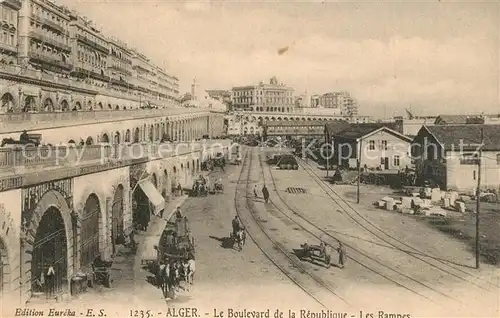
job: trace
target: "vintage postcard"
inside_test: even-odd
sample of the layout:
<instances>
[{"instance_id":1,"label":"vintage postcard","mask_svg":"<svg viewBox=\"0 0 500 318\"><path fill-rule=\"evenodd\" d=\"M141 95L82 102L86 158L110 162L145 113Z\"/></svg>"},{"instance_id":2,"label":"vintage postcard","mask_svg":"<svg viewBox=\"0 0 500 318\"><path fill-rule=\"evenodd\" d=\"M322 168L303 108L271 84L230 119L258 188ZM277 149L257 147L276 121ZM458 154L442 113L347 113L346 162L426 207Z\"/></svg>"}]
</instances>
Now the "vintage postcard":
<instances>
[{"instance_id":1,"label":"vintage postcard","mask_svg":"<svg viewBox=\"0 0 500 318\"><path fill-rule=\"evenodd\" d=\"M496 1L391 1L87 0L0 0L0 317L215 318L351 318L500 317L500 3Z\"/></svg>"}]
</instances>

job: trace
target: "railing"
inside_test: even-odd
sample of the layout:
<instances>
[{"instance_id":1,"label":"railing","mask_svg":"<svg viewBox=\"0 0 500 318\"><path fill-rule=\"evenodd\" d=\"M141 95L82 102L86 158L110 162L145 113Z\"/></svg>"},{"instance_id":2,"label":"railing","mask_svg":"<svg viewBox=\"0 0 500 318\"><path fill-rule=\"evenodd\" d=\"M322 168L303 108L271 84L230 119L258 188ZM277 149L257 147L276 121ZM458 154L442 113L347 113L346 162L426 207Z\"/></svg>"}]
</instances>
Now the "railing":
<instances>
[{"instance_id":1,"label":"railing","mask_svg":"<svg viewBox=\"0 0 500 318\"><path fill-rule=\"evenodd\" d=\"M38 169L41 167L60 167L77 166L94 163L101 164L111 161L120 161L129 160L169 158L169 157L186 155L204 150L218 152L217 146L228 146L222 141L204 141L206 142L189 143L185 142L173 143L144 143L112 145L108 144L87 146L49 146L13 148L0 149L0 172L11 171L16 168L29 168Z\"/></svg>"},{"instance_id":2,"label":"railing","mask_svg":"<svg viewBox=\"0 0 500 318\"><path fill-rule=\"evenodd\" d=\"M207 109L187 108L164 108L162 109L145 109L123 110L78 111L68 112L51 112L29 113L12 113L0 114L0 133L10 133L19 131L23 129L29 130L48 129L52 128L56 125L76 125L93 124L101 122L125 120L176 115L190 113L198 113L207 112Z\"/></svg>"}]
</instances>

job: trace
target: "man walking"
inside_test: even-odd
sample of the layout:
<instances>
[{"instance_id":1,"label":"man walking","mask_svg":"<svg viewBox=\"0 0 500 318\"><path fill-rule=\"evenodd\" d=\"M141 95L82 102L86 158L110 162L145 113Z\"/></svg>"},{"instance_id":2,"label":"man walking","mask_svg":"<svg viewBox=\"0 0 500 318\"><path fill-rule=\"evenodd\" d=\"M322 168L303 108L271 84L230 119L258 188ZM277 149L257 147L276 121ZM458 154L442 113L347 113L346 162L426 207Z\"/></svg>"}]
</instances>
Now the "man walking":
<instances>
[{"instance_id":1,"label":"man walking","mask_svg":"<svg viewBox=\"0 0 500 318\"><path fill-rule=\"evenodd\" d=\"M258 198L257 189L257 185L255 185L253 191L255 199L256 198Z\"/></svg>"},{"instance_id":2,"label":"man walking","mask_svg":"<svg viewBox=\"0 0 500 318\"><path fill-rule=\"evenodd\" d=\"M269 196L269 192L266 186L264 185L262 189L263 196L266 204L267 202L268 204Z\"/></svg>"},{"instance_id":3,"label":"man walking","mask_svg":"<svg viewBox=\"0 0 500 318\"><path fill-rule=\"evenodd\" d=\"M345 249L342 243L340 242L339 241L339 246L337 250L339 257L339 266L340 268L344 268L344 266L346 258L346 254Z\"/></svg>"}]
</instances>

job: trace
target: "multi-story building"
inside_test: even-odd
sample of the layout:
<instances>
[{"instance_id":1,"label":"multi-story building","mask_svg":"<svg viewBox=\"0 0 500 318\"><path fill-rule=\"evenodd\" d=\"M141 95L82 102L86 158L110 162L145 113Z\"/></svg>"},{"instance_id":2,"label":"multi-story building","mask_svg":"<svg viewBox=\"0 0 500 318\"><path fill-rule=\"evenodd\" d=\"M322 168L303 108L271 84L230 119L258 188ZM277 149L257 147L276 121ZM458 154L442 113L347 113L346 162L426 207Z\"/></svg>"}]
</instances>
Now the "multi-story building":
<instances>
[{"instance_id":1,"label":"multi-story building","mask_svg":"<svg viewBox=\"0 0 500 318\"><path fill-rule=\"evenodd\" d=\"M293 88L286 86L282 83L278 83L277 77L272 77L269 84L265 84L262 82L257 85L244 86L232 88L232 98L233 110L238 111L277 112L286 113L290 113L294 111L294 107Z\"/></svg>"},{"instance_id":2,"label":"multi-story building","mask_svg":"<svg viewBox=\"0 0 500 318\"><path fill-rule=\"evenodd\" d=\"M96 28L92 26L91 22L80 16L73 10L70 15L70 34L72 50L72 61L73 67L71 75L77 78L84 79L91 79L97 86L106 87L110 79L108 69L109 46L108 41Z\"/></svg>"},{"instance_id":3,"label":"multi-story building","mask_svg":"<svg viewBox=\"0 0 500 318\"><path fill-rule=\"evenodd\" d=\"M114 37L110 39L109 44L110 49L107 63L109 72L110 79L110 83L109 88L119 91L129 91L132 87L130 81L132 77L132 53L125 42L119 40Z\"/></svg>"},{"instance_id":4,"label":"multi-story building","mask_svg":"<svg viewBox=\"0 0 500 318\"><path fill-rule=\"evenodd\" d=\"M72 68L71 59L72 50L70 43L70 16L71 12L66 8L55 4L46 0L30 1L23 1L19 14L18 27L19 25L18 54L22 66L28 67L28 65L37 69L43 69L47 72L51 72L61 74L69 74Z\"/></svg>"},{"instance_id":5,"label":"multi-story building","mask_svg":"<svg viewBox=\"0 0 500 318\"><path fill-rule=\"evenodd\" d=\"M313 95L311 98L311 103L312 107L319 107L339 109L342 116L356 116L358 113L358 109L356 100L347 92L331 92L321 95Z\"/></svg>"},{"instance_id":6,"label":"multi-story building","mask_svg":"<svg viewBox=\"0 0 500 318\"><path fill-rule=\"evenodd\" d=\"M21 1L17 0L8 0L0 2L0 24L2 28L0 35L0 62L3 64L16 64L18 51L17 49L18 33L18 14L21 7Z\"/></svg>"}]
</instances>

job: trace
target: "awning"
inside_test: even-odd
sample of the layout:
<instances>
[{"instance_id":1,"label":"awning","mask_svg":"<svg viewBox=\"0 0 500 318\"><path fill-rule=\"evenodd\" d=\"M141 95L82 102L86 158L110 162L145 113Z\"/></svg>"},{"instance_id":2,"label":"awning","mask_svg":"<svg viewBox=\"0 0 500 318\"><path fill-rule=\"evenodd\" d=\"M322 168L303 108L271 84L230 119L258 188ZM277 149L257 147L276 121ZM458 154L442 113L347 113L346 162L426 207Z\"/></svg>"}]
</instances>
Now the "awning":
<instances>
[{"instance_id":1,"label":"awning","mask_svg":"<svg viewBox=\"0 0 500 318\"><path fill-rule=\"evenodd\" d=\"M153 204L154 208L154 214L158 214L159 212L165 208L165 200L152 183L151 181L146 179L139 182L139 185L150 201Z\"/></svg>"}]
</instances>

